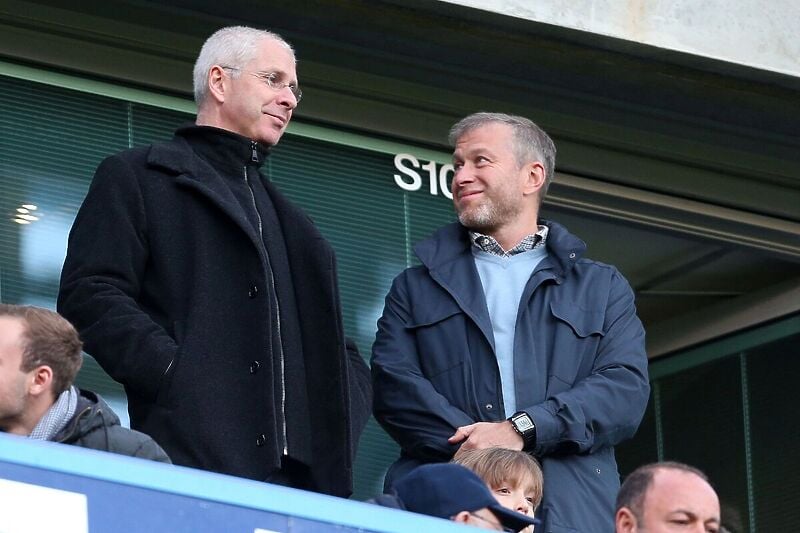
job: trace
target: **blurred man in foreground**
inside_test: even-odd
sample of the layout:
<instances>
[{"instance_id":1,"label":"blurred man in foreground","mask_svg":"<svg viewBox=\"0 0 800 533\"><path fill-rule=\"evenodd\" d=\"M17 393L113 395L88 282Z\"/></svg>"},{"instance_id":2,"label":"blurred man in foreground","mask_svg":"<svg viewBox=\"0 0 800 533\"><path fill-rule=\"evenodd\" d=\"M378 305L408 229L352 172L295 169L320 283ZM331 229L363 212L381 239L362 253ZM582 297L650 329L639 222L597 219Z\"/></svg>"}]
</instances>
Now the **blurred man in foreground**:
<instances>
[{"instance_id":1,"label":"blurred man in foreground","mask_svg":"<svg viewBox=\"0 0 800 533\"><path fill-rule=\"evenodd\" d=\"M99 396L89 391L78 389L72 383L82 363L82 344L74 327L57 313L41 308L0 304L0 431L40 440L45 440L164 462L171 462L164 451L147 435L122 427L117 416Z\"/></svg>"}]
</instances>

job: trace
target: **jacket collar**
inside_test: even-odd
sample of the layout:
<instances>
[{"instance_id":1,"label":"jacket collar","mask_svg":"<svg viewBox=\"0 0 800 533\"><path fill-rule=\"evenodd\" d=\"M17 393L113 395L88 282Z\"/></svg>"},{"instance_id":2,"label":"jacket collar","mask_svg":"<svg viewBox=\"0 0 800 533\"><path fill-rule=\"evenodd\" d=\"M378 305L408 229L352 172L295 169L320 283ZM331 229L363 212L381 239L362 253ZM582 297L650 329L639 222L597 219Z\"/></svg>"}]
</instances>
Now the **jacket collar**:
<instances>
[{"instance_id":1,"label":"jacket collar","mask_svg":"<svg viewBox=\"0 0 800 533\"><path fill-rule=\"evenodd\" d=\"M71 443L98 427L120 425L119 418L102 398L94 392L78 388L78 400L76 412L68 423L52 440L56 442Z\"/></svg>"},{"instance_id":2,"label":"jacket collar","mask_svg":"<svg viewBox=\"0 0 800 533\"><path fill-rule=\"evenodd\" d=\"M452 223L439 229L429 238L417 244L414 248L415 253L428 271L431 277L450 294L464 311L478 326L494 349L494 336L483 289L472 254L468 231L460 223ZM536 277L538 272L551 271L546 274L558 283L582 256L586 248L585 242L570 233L564 226L554 222L540 219L539 223L549 227L547 243L548 257L541 262L532 275L537 278L528 284L522 298L529 297L530 292L546 278L541 275Z\"/></svg>"},{"instance_id":3,"label":"jacket collar","mask_svg":"<svg viewBox=\"0 0 800 533\"><path fill-rule=\"evenodd\" d=\"M555 272L558 277L562 277L572 270L575 265L583 256L586 250L586 243L582 240L569 232L567 228L557 222L541 219L539 223L548 226L549 230L546 244L549 258L554 266Z\"/></svg>"},{"instance_id":4,"label":"jacket collar","mask_svg":"<svg viewBox=\"0 0 800 533\"><path fill-rule=\"evenodd\" d=\"M202 126L190 126L178 129L172 140L152 145L148 153L147 162L149 166L160 169L175 176L175 182L180 186L192 189L207 197L245 232L258 250L261 250L261 238L250 223L226 180L239 178L244 179L245 166L257 164L248 160L247 154L250 148L248 139L224 130ZM215 162L204 158L197 151L209 156L215 139L220 141L223 155L219 155L228 170L217 167ZM263 164L263 157L269 153L262 148L258 153L260 160L259 164ZM200 149L194 149L199 142Z\"/></svg>"},{"instance_id":5,"label":"jacket collar","mask_svg":"<svg viewBox=\"0 0 800 533\"><path fill-rule=\"evenodd\" d=\"M175 133L176 137L185 139L196 154L209 163L224 175L232 174L238 176L244 166L261 167L269 154L269 148L251 139L227 130L208 126L198 126L193 124L180 127Z\"/></svg>"},{"instance_id":6,"label":"jacket collar","mask_svg":"<svg viewBox=\"0 0 800 533\"><path fill-rule=\"evenodd\" d=\"M430 237L417 244L414 248L415 253L424 265L430 270L438 270L448 263L460 259L471 258L469 233L460 223L452 223L441 228ZM539 223L549 228L546 244L549 257L553 259L548 263L555 268L558 275L562 275L572 269L577 261L582 257L586 249L586 243L571 233L561 224L540 218Z\"/></svg>"},{"instance_id":7,"label":"jacket collar","mask_svg":"<svg viewBox=\"0 0 800 533\"><path fill-rule=\"evenodd\" d=\"M210 168L217 169L223 173L231 172L237 174L246 166L261 167L269 154L268 148L243 136L223 129L206 126L187 125L176 130L175 135L171 141L152 145L148 157L148 164L168 171L175 174L188 174L196 177L202 171ZM197 157L187 157L188 150Z\"/></svg>"},{"instance_id":8,"label":"jacket collar","mask_svg":"<svg viewBox=\"0 0 800 533\"><path fill-rule=\"evenodd\" d=\"M466 229L457 222L439 229L429 238L417 244L414 248L415 253L427 268L432 279L448 292L458 305L475 323L494 350L494 335L483 289L470 249L469 235Z\"/></svg>"}]
</instances>

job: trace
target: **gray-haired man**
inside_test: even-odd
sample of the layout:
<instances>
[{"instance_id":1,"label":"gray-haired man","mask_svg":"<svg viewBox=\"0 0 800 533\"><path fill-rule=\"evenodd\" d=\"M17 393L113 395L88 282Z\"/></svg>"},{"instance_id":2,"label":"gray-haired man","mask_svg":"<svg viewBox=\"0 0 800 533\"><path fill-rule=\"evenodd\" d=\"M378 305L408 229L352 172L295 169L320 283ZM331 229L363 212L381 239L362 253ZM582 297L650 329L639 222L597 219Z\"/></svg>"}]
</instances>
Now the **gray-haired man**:
<instances>
[{"instance_id":1,"label":"gray-haired man","mask_svg":"<svg viewBox=\"0 0 800 533\"><path fill-rule=\"evenodd\" d=\"M198 108L196 124L178 129L172 141L118 153L101 163L71 232L59 297L59 310L79 328L87 350L127 390L132 426L150 434L167 450L175 463L342 496L351 494L353 450L370 411L368 369L343 332L333 250L303 212L282 196L261 171L269 149L279 142L301 98L292 47L274 33L243 27L228 27L215 32L204 44L194 68L194 90Z\"/></svg>"}]
</instances>

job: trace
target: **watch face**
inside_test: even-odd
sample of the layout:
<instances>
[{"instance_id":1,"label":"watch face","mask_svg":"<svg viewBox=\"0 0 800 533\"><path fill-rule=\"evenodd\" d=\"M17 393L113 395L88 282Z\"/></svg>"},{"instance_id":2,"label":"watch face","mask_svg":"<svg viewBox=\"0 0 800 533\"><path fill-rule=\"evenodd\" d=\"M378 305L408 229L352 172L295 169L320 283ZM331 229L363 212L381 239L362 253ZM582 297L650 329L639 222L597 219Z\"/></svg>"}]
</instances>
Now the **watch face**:
<instances>
[{"instance_id":1,"label":"watch face","mask_svg":"<svg viewBox=\"0 0 800 533\"><path fill-rule=\"evenodd\" d=\"M521 414L513 419L515 424L519 431L524 432L534 429L534 425L530 417L526 414Z\"/></svg>"}]
</instances>

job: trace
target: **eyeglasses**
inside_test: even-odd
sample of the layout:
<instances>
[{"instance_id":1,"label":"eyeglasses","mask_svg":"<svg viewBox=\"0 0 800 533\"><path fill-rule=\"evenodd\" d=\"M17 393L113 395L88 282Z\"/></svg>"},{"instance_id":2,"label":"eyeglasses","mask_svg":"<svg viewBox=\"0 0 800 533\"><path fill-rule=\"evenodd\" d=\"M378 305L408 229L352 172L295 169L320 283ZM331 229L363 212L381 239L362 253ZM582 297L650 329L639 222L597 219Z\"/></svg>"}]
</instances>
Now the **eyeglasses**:
<instances>
[{"instance_id":1,"label":"eyeglasses","mask_svg":"<svg viewBox=\"0 0 800 533\"><path fill-rule=\"evenodd\" d=\"M507 533L515 533L515 530L505 527L498 522L491 521L473 512L468 513L473 517L481 521L490 525L492 530L501 531Z\"/></svg>"},{"instance_id":2,"label":"eyeglasses","mask_svg":"<svg viewBox=\"0 0 800 533\"><path fill-rule=\"evenodd\" d=\"M267 72L259 71L257 72L247 72L248 73L258 78L273 90L278 91L288 87L298 103L302 100L302 91L295 83L285 83L281 81L281 74L274 72ZM236 67L223 66L222 68L226 70L238 71L245 72L243 69Z\"/></svg>"}]
</instances>

